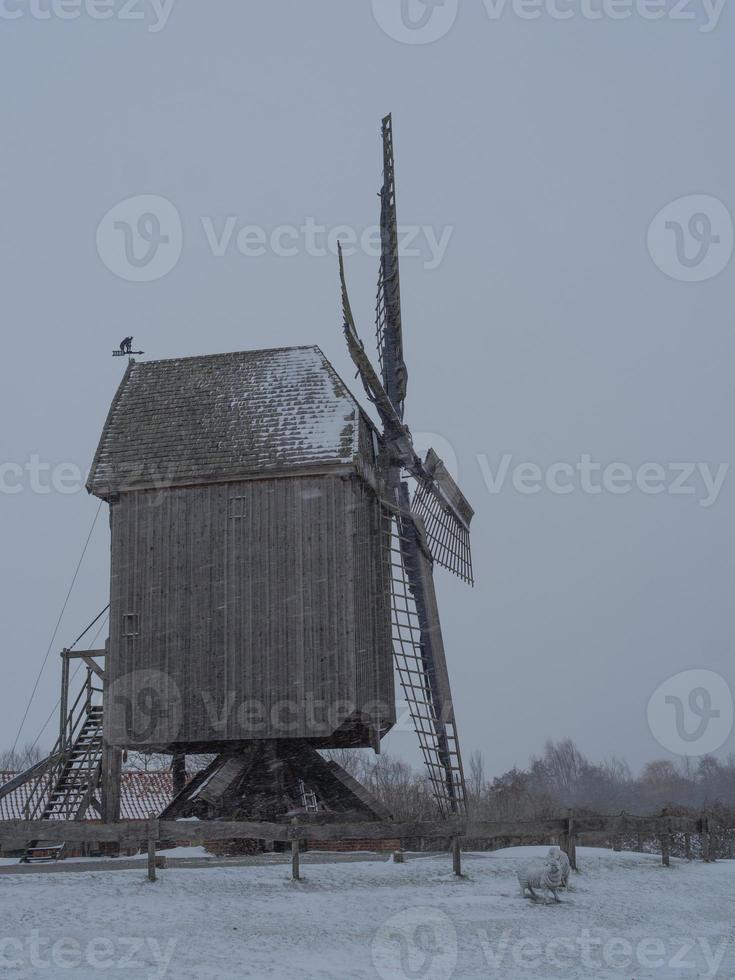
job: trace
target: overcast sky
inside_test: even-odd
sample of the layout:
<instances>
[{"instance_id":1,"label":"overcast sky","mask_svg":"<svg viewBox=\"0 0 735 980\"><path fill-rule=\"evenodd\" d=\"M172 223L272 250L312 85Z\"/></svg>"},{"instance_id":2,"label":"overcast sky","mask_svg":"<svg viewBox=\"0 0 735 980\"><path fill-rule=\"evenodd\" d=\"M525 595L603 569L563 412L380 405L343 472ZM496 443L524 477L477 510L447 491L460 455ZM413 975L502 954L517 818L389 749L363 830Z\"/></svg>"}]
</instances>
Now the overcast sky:
<instances>
[{"instance_id":1,"label":"overcast sky","mask_svg":"<svg viewBox=\"0 0 735 980\"><path fill-rule=\"evenodd\" d=\"M731 96L735 79L732 11L691 1L688 19L641 0L565 0L543 6L448 0L435 10L397 0L351 3L340 0L138 4L5 0L0 15L1 130L0 221L3 333L1 372L2 684L0 688L0 746L12 744L97 506L62 462L87 470L124 364L109 353L129 333L150 358L316 343L350 382L354 375L341 337L335 237L358 241L346 263L358 326L372 351L376 262L370 229L378 220L381 115L394 113L399 214L408 253L402 260L405 349L410 375L406 418L421 444L432 443L452 466L474 507L474 590L440 572L437 583L463 750L483 749L491 775L526 761L548 738L573 737L591 757L624 756L635 766L668 753L650 731L646 705L655 688L685 669L710 670L735 687L733 624L735 472L728 474L735 412L732 229L735 199ZM34 739L58 694L59 653L106 604L109 586L108 515L104 506L20 740ZM727 694L695 676L712 696L695 704L727 721ZM396 733L386 745L413 760L413 737ZM735 751L733 735L717 750ZM52 743L55 718L41 741Z\"/></svg>"}]
</instances>

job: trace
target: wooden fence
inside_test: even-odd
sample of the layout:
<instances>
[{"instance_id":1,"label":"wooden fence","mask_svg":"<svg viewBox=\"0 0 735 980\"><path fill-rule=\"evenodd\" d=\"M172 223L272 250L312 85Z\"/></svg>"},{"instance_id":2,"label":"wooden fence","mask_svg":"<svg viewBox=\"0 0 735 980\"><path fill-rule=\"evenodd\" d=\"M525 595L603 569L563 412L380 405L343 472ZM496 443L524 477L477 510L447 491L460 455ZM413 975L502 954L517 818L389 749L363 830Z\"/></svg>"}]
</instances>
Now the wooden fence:
<instances>
[{"instance_id":1,"label":"wooden fence","mask_svg":"<svg viewBox=\"0 0 735 980\"><path fill-rule=\"evenodd\" d=\"M701 836L703 861L713 860L712 835L717 827L707 812L698 817L674 815L665 810L653 816L578 814L571 810L566 817L526 821L478 821L470 820L398 822L388 821L364 821L344 823L305 816L293 818L290 824L236 821L162 821L153 817L147 821L126 821L115 823L11 820L0 822L0 848L21 850L32 840L76 844L119 844L125 846L147 847L149 877L155 878L157 844L161 842L186 842L194 845L238 839L251 839L291 843L293 875L298 880L301 843L308 841L330 841L439 840L450 844L454 874L461 875L461 844L463 840L485 842L500 839L545 839L558 842L568 855L572 866L576 870L576 845L579 834L603 833L614 839L631 833L653 835L659 840L663 865L670 864L671 834L678 833Z\"/></svg>"}]
</instances>

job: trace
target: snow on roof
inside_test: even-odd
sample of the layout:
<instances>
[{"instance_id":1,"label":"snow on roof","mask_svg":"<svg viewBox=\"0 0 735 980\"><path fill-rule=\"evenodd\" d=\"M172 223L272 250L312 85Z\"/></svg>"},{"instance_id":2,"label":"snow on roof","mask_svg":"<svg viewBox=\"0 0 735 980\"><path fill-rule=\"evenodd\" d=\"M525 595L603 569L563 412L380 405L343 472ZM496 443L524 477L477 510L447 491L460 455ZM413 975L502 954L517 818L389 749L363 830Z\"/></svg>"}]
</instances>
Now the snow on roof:
<instances>
[{"instance_id":1,"label":"snow on roof","mask_svg":"<svg viewBox=\"0 0 735 980\"><path fill-rule=\"evenodd\" d=\"M354 463L358 453L360 407L317 345L219 354L130 364L113 401L90 472L86 489L102 498L118 490L147 486L157 487L231 479L292 469Z\"/></svg>"}]
</instances>

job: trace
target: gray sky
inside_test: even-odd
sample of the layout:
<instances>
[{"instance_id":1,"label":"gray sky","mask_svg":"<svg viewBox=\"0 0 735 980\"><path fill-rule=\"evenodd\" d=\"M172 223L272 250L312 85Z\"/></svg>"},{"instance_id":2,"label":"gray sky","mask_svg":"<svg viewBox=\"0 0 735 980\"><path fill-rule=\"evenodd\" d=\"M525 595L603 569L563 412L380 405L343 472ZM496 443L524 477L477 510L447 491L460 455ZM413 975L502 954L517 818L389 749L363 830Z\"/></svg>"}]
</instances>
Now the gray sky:
<instances>
[{"instance_id":1,"label":"gray sky","mask_svg":"<svg viewBox=\"0 0 735 980\"><path fill-rule=\"evenodd\" d=\"M89 464L124 362L109 357L122 336L132 333L150 358L317 342L347 380L353 375L341 334L336 260L311 227L366 229L378 222L379 118L392 109L396 136L399 219L424 253L402 259L405 345L410 377L406 419L416 434L457 458L460 483L474 505L475 589L439 575L444 631L464 751L483 748L491 774L525 762L547 737L572 736L592 757L621 754L635 765L667 753L648 730L648 696L669 677L690 668L714 670L733 686L733 473L709 493L703 480L732 458L734 332L728 210L735 210L731 98L735 77L731 10L714 23L711 8L689 4L698 19L645 19L652 9L630 0L627 19L590 18L600 3L561 1L524 20L524 8L448 0L423 29L445 34L428 44L420 29L403 29L397 0L369 3L219 0L208 5L179 0L166 12L139 0L131 20L117 0L107 21L66 0L74 19L39 18L51 0L5 0L0 17L3 152L0 158L0 263L3 303L1 463ZM0 691L0 746L12 743L98 502L84 493L34 492L30 474L5 469L0 497L3 685ZM21 739L34 738L57 698L60 650L103 607L108 591L108 519L104 507ZM126 273L122 222L134 229L135 201L103 221L112 207L142 194L171 201L183 229L181 255L170 211L159 211L173 269L150 282L130 279L161 272L140 242ZM376 259L360 247L347 261L354 310L365 342L372 344ZM585 492L584 457L603 466L621 462L633 472L631 492L610 492L626 482L625 468L599 493ZM387 746L414 760L413 737L397 733ZM670 492L682 463L703 467L679 478L693 493ZM691 195L708 195L706 202L679 202L647 231L663 206ZM539 474L514 470L523 461L540 467L540 492L526 493ZM508 473L502 488L489 488L505 457ZM429 244L451 234L444 254Z\"/></svg>"}]
</instances>

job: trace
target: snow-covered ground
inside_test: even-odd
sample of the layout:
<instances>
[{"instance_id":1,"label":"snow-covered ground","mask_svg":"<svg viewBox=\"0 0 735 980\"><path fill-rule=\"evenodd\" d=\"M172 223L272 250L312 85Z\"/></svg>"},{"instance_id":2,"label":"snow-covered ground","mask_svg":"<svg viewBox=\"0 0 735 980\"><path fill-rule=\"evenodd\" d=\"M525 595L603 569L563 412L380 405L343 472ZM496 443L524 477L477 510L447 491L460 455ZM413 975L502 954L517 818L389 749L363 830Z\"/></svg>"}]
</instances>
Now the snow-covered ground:
<instances>
[{"instance_id":1,"label":"snow-covered ground","mask_svg":"<svg viewBox=\"0 0 735 980\"><path fill-rule=\"evenodd\" d=\"M300 883L291 883L289 865L163 870L156 883L148 883L142 869L69 874L0 876L0 975L7 978L68 977L81 978L270 978L432 980L555 978L582 980L712 977L735 979L735 861L707 865L674 860L667 870L656 856L580 848L580 874L571 876L572 889L558 905L535 904L520 895L515 872L546 852L547 848L513 848L486 854L464 854L465 880L452 878L450 856L409 856L405 864L369 861L332 863L327 855L310 855Z\"/></svg>"}]
</instances>

